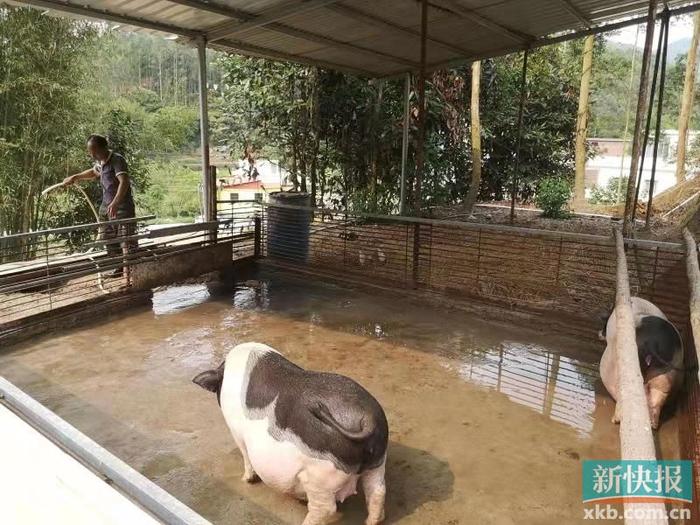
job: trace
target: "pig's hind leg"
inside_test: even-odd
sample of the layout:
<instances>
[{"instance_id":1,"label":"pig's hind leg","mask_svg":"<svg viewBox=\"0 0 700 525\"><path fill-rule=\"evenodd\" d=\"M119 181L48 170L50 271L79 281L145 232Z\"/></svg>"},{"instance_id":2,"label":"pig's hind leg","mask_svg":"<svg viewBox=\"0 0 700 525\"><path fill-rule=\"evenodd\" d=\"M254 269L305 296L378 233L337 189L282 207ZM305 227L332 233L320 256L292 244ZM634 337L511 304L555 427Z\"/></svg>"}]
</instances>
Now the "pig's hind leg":
<instances>
[{"instance_id":1,"label":"pig's hind leg","mask_svg":"<svg viewBox=\"0 0 700 525\"><path fill-rule=\"evenodd\" d=\"M325 490L312 490L307 489L306 494L308 502L307 507L308 511L302 525L325 525L334 521L338 518L336 515L337 506L335 493Z\"/></svg>"},{"instance_id":2,"label":"pig's hind leg","mask_svg":"<svg viewBox=\"0 0 700 525\"><path fill-rule=\"evenodd\" d=\"M260 480L255 472L251 463L244 440L239 436L238 436L236 432L232 431L232 435L237 446L242 456L244 464L244 472L241 478L243 482L244 481L248 483L254 483Z\"/></svg>"},{"instance_id":3,"label":"pig's hind leg","mask_svg":"<svg viewBox=\"0 0 700 525\"><path fill-rule=\"evenodd\" d=\"M385 460L380 466L364 473L361 478L363 489L365 496L368 512L368 516L366 521L366 525L376 525L380 523L384 520L384 508L386 491L385 478Z\"/></svg>"}]
</instances>

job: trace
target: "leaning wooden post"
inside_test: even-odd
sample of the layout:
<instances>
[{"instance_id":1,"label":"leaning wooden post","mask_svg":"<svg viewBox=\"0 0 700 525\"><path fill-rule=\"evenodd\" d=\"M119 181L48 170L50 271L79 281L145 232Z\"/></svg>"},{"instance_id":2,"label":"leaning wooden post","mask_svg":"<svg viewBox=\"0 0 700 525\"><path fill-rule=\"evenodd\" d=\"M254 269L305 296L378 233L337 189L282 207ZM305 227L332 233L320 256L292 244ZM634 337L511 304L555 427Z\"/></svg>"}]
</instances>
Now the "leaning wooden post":
<instances>
[{"instance_id":1,"label":"leaning wooden post","mask_svg":"<svg viewBox=\"0 0 700 525\"><path fill-rule=\"evenodd\" d=\"M686 258L687 272L690 290L690 319L692 332L699 364L700 362L700 266L698 260L698 253L696 241L690 231L684 227L683 232L686 245ZM698 380L700 383L700 369L698 372Z\"/></svg>"},{"instance_id":2,"label":"leaning wooden post","mask_svg":"<svg viewBox=\"0 0 700 525\"><path fill-rule=\"evenodd\" d=\"M631 161L625 205L623 225L623 233L628 236L632 227L633 229L632 214L633 203L636 191L636 179L643 148L642 144L643 126L647 110L648 100L649 68L653 44L656 16L657 0L650 0L646 28L646 37L641 69L639 90L632 149Z\"/></svg>"},{"instance_id":3,"label":"leaning wooden post","mask_svg":"<svg viewBox=\"0 0 700 525\"><path fill-rule=\"evenodd\" d=\"M620 420L620 447L622 460L656 460L656 454L644 384L639 364L634 318L631 305L631 297L623 236L620 228L615 228L614 233L617 256L617 285L615 311L616 330L613 341L618 377L618 397L615 411ZM638 509L649 509L648 515L655 514L665 516L665 505L657 503L632 503L626 502L623 507L633 509L630 513L633 517ZM648 519L647 520L633 518L624 520L626 524L643 525L664 525L668 523L666 518Z\"/></svg>"}]
</instances>

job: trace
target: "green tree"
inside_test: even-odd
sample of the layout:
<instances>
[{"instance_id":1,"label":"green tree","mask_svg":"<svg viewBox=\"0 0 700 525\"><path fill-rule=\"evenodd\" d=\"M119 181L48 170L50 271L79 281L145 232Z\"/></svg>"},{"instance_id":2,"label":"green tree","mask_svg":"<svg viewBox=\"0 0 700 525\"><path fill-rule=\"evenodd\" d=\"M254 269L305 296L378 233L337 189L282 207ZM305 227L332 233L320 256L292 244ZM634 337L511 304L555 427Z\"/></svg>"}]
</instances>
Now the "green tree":
<instances>
[{"instance_id":1,"label":"green tree","mask_svg":"<svg viewBox=\"0 0 700 525\"><path fill-rule=\"evenodd\" d=\"M9 7L1 7L0 12L0 231L11 233L36 229L42 222L48 199L40 200L39 196L42 189L61 180L85 164L85 142L90 119L81 95L83 85L88 82L90 65L87 59L94 47L98 33L93 24L46 16L34 9Z\"/></svg>"},{"instance_id":2,"label":"green tree","mask_svg":"<svg viewBox=\"0 0 700 525\"><path fill-rule=\"evenodd\" d=\"M152 124L150 127L158 137L162 145L162 150L166 152L177 152L192 151L198 146L199 140L199 120L198 109L193 107L186 107L166 106L159 109L151 115L151 120Z\"/></svg>"}]
</instances>

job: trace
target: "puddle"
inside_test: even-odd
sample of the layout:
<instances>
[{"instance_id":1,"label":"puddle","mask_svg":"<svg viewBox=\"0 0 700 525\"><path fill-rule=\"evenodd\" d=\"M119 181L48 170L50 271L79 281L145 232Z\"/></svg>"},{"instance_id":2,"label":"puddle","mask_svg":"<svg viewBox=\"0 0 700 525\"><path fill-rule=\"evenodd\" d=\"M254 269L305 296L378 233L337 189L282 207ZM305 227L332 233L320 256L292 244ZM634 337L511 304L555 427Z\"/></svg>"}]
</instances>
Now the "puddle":
<instances>
[{"instance_id":1,"label":"puddle","mask_svg":"<svg viewBox=\"0 0 700 525\"><path fill-rule=\"evenodd\" d=\"M194 285L185 285L168 287L155 291L153 295L153 312L157 315L163 315L172 313L182 309L198 305L206 301L210 298L210 293L206 284L196 284Z\"/></svg>"}]
</instances>

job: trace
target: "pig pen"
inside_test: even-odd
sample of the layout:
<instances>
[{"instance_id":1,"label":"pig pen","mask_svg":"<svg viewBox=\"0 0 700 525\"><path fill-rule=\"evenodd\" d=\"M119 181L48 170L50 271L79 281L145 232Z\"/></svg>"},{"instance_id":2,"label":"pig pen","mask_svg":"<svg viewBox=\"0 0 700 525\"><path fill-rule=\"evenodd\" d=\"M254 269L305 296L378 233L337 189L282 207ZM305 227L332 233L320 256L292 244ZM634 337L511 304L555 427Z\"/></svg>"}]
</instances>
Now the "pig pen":
<instances>
[{"instance_id":1,"label":"pig pen","mask_svg":"<svg viewBox=\"0 0 700 525\"><path fill-rule=\"evenodd\" d=\"M368 388L384 407L390 424L387 523L582 523L581 460L619 458L619 430L610 422L614 405L598 380L597 366L604 344L597 341L598 315L612 304L615 292L615 250L611 238L435 220L339 213L280 205L262 209L254 237L257 275L246 281L236 268L237 286L212 281L155 289L151 307L140 306L109 317L104 311L89 326L35 338L0 352L0 373L214 523L302 523L306 507L265 487L241 482L242 462L214 398L190 382L196 373L218 365L227 351L242 341L259 341L275 347L301 366L347 374ZM688 296L682 248L676 244L629 240L628 255L632 292L655 301L669 316L689 343ZM697 386L682 395L680 407L655 436L660 459L692 458L697 446ZM340 505L341 523L362 523L366 512L361 495Z\"/></svg>"},{"instance_id":2,"label":"pig pen","mask_svg":"<svg viewBox=\"0 0 700 525\"><path fill-rule=\"evenodd\" d=\"M438 309L402 295L371 293L361 288L316 282L286 271L263 268L251 279L231 287L217 282L174 286L155 291L151 308L143 307L82 328L17 345L0 356L2 374L93 439L214 523L299 524L305 515L305 506L260 484L250 485L239 480L244 467L214 397L190 382L195 373L218 365L227 351L240 342L255 340L272 345L303 367L330 370L353 377L371 391L384 406L390 425L386 522L411 524L510 523L555 524L584 522L581 501L581 459L619 457L617 427L610 422L614 405L599 383L596 365L602 345L481 320L458 309ZM663 458L678 458L677 418L670 418L657 434L658 447ZM366 511L360 494L340 505L341 523L362 524Z\"/></svg>"}]
</instances>

